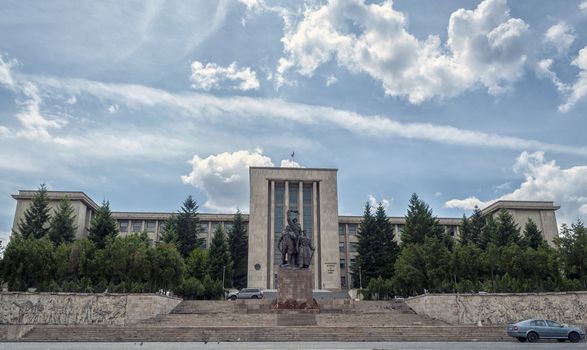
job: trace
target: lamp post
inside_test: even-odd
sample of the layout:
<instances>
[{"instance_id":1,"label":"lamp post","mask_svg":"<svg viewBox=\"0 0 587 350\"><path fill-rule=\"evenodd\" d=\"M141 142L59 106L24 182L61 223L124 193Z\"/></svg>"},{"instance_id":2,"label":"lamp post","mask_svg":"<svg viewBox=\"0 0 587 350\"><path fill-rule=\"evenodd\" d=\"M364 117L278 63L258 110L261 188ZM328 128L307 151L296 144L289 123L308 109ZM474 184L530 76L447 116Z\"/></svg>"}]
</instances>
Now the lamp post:
<instances>
[{"instance_id":1,"label":"lamp post","mask_svg":"<svg viewBox=\"0 0 587 350\"><path fill-rule=\"evenodd\" d=\"M223 267L222 282L223 290L225 287L225 270L226 266L224 264Z\"/></svg>"},{"instance_id":2,"label":"lamp post","mask_svg":"<svg viewBox=\"0 0 587 350\"><path fill-rule=\"evenodd\" d=\"M363 289L362 282L362 278L361 267L359 264L359 273L360 285L360 289Z\"/></svg>"}]
</instances>

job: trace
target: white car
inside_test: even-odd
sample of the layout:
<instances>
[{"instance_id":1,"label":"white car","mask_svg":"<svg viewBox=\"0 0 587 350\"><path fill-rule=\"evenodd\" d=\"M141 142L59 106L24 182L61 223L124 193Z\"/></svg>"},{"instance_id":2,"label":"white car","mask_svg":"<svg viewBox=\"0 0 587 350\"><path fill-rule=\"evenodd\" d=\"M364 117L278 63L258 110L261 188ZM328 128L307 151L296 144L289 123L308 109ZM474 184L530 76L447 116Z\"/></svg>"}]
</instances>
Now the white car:
<instances>
[{"instance_id":1,"label":"white car","mask_svg":"<svg viewBox=\"0 0 587 350\"><path fill-rule=\"evenodd\" d=\"M231 300L242 299L262 299L263 297L263 293L262 289L258 288L244 288L239 291L230 293L227 298Z\"/></svg>"}]
</instances>

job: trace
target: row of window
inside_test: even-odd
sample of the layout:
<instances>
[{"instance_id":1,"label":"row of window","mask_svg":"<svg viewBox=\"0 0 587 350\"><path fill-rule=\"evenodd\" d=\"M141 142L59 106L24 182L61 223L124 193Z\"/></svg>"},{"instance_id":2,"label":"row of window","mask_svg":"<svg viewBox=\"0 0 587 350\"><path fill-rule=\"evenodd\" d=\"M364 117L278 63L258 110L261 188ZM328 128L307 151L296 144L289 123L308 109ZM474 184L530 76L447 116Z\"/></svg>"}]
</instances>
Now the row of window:
<instances>
[{"instance_id":1,"label":"row of window","mask_svg":"<svg viewBox=\"0 0 587 350\"><path fill-rule=\"evenodd\" d=\"M133 233L142 232L143 230L143 220L118 220L119 231L123 233L128 233L130 227L130 232ZM151 233L156 233L154 232L162 233L165 228L165 221L159 221L159 229L157 230L157 220L147 220L145 221L144 231ZM203 235L208 236L208 222L200 222L200 229ZM224 223L224 227L225 233L232 229L233 225L232 223ZM212 224L212 233L222 224L220 222L216 222Z\"/></svg>"},{"instance_id":2,"label":"row of window","mask_svg":"<svg viewBox=\"0 0 587 350\"><path fill-rule=\"evenodd\" d=\"M349 236L356 235L358 226L357 224L339 224L339 235L343 236L343 235L347 234L345 232L345 226L349 225L348 226L348 234ZM457 226L446 226L446 230L451 236L455 236L457 232ZM403 229L404 225L397 225L397 229L400 233Z\"/></svg>"}]
</instances>

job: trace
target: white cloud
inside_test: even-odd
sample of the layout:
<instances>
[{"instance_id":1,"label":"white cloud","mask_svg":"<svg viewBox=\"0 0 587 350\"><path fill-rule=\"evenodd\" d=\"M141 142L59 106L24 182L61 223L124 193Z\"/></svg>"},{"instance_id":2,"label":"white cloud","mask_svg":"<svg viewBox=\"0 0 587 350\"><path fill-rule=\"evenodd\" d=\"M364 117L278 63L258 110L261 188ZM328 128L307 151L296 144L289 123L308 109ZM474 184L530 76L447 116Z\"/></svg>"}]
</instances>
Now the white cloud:
<instances>
[{"instance_id":1,"label":"white cloud","mask_svg":"<svg viewBox=\"0 0 587 350\"><path fill-rule=\"evenodd\" d=\"M264 155L262 149L257 149L251 152L247 150L241 150L230 153L226 152L215 155L211 155L205 158L201 158L196 154L189 163L193 166L190 174L180 177L184 183L193 185L203 191L207 195L207 200L204 205L210 209L227 212L231 212L236 211L236 208L248 208L248 204L249 167L254 166L273 167L274 165L270 157ZM301 165L291 160L281 160L281 167L301 167Z\"/></svg>"},{"instance_id":2,"label":"white cloud","mask_svg":"<svg viewBox=\"0 0 587 350\"><path fill-rule=\"evenodd\" d=\"M280 167L295 168L304 168L299 163L293 160L289 159L283 159L285 160L281 160L281 162Z\"/></svg>"},{"instance_id":3,"label":"white cloud","mask_svg":"<svg viewBox=\"0 0 587 350\"><path fill-rule=\"evenodd\" d=\"M544 41L549 44L555 47L559 54L565 54L576 39L576 35L574 30L571 26L564 22L559 22L549 28L545 34Z\"/></svg>"},{"instance_id":4,"label":"white cloud","mask_svg":"<svg viewBox=\"0 0 587 350\"><path fill-rule=\"evenodd\" d=\"M76 96L71 96L71 97L67 99L66 103L70 105L73 105L77 103L77 99Z\"/></svg>"},{"instance_id":5,"label":"white cloud","mask_svg":"<svg viewBox=\"0 0 587 350\"><path fill-rule=\"evenodd\" d=\"M419 40L407 31L407 19L405 14L394 10L391 1L380 4L366 4L361 0L332 0L325 5L307 9L301 21L294 26L286 26L283 40L285 57L280 58L276 73L276 83L278 87L286 81L285 74L294 67L302 75L311 76L320 65L332 60L354 72L366 73L382 83L385 93L392 96L403 97L416 104L435 97L452 97L472 88L479 83L487 87L490 93L497 94L507 90L511 84L523 75L525 60L525 41L528 25L520 19L510 18L506 0L485 0L473 11L461 9L451 15L448 31L447 53L438 36L430 36L424 41Z\"/></svg>"},{"instance_id":6,"label":"white cloud","mask_svg":"<svg viewBox=\"0 0 587 350\"><path fill-rule=\"evenodd\" d=\"M14 88L15 84L14 80L12 76L11 69L17 63L16 60L4 61L2 57L2 55L0 55L0 85L2 85L10 89Z\"/></svg>"},{"instance_id":7,"label":"white cloud","mask_svg":"<svg viewBox=\"0 0 587 350\"><path fill-rule=\"evenodd\" d=\"M583 11L587 11L587 1L584 1L579 4L579 9Z\"/></svg>"},{"instance_id":8,"label":"white cloud","mask_svg":"<svg viewBox=\"0 0 587 350\"><path fill-rule=\"evenodd\" d=\"M330 86L336 83L338 79L334 76L328 76L326 79L325 85L328 86Z\"/></svg>"},{"instance_id":9,"label":"white cloud","mask_svg":"<svg viewBox=\"0 0 587 350\"><path fill-rule=\"evenodd\" d=\"M551 71L551 67L554 62L552 59L543 59L537 63L536 68L537 77L549 79L555 86L559 92L564 94L569 91L569 87L559 79L555 72Z\"/></svg>"},{"instance_id":10,"label":"white cloud","mask_svg":"<svg viewBox=\"0 0 587 350\"><path fill-rule=\"evenodd\" d=\"M197 89L208 90L220 88L223 82L228 81L232 83L238 83L231 88L245 91L250 90L255 90L259 88L260 84L256 76L256 72L250 69L249 67L239 68L235 61L227 67L218 66L216 63L208 63L204 66L200 61L194 61L191 66L192 73L190 79L193 88Z\"/></svg>"},{"instance_id":11,"label":"white cloud","mask_svg":"<svg viewBox=\"0 0 587 350\"><path fill-rule=\"evenodd\" d=\"M369 206L375 211L378 207L380 203L384 206L383 207L386 211L387 212L390 206L391 200L383 198L379 201L378 201L376 197L371 194L369 194L368 199Z\"/></svg>"},{"instance_id":12,"label":"white cloud","mask_svg":"<svg viewBox=\"0 0 587 350\"><path fill-rule=\"evenodd\" d=\"M368 116L349 111L327 107L288 102L278 99L255 98L243 96L219 97L206 94L188 94L182 93L174 94L166 91L138 85L120 84L110 84L78 79L57 79L45 77L31 77L37 85L42 86L46 89L56 89L66 93L78 95L83 92L104 100L111 100L131 108L162 108L169 112L193 119L201 119L213 117L240 121L264 119L273 122L285 120L305 125L316 124L326 124L339 127L355 134L370 136L387 137L391 136L456 145L521 150L538 150L583 156L587 156L587 147L567 146L526 139L426 123L411 123L399 122L384 116Z\"/></svg>"},{"instance_id":13,"label":"white cloud","mask_svg":"<svg viewBox=\"0 0 587 350\"><path fill-rule=\"evenodd\" d=\"M525 178L519 187L513 191L498 198L483 202L473 196L462 200L454 199L445 203L445 207L471 209L474 204L483 207L496 200L502 199L507 200L523 200L554 201L556 205L560 205L561 209L556 213L560 223L570 223L579 218L585 219L587 215L587 166L574 166L564 169L557 165L554 160L548 161L545 157L543 152L522 152L516 161L513 167L514 172Z\"/></svg>"},{"instance_id":14,"label":"white cloud","mask_svg":"<svg viewBox=\"0 0 587 350\"><path fill-rule=\"evenodd\" d=\"M108 111L110 114L114 114L114 113L118 112L119 108L118 104L113 104L108 107Z\"/></svg>"},{"instance_id":15,"label":"white cloud","mask_svg":"<svg viewBox=\"0 0 587 350\"><path fill-rule=\"evenodd\" d=\"M565 103L559 106L559 111L563 112L567 112L574 108L576 104L583 100L587 95L587 46L580 50L578 56L572 61L572 65L578 67L580 71L578 73L576 82L570 87L570 92L568 97Z\"/></svg>"}]
</instances>

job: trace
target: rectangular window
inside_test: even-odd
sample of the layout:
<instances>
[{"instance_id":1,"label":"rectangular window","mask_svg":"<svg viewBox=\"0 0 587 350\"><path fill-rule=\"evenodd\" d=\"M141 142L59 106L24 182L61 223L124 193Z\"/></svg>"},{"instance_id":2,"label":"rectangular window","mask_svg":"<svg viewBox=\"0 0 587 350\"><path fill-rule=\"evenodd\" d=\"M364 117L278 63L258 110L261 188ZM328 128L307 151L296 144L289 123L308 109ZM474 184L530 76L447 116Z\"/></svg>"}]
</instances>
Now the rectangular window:
<instances>
[{"instance_id":1,"label":"rectangular window","mask_svg":"<svg viewBox=\"0 0 587 350\"><path fill-rule=\"evenodd\" d=\"M284 221L284 207L285 195L284 197L285 189L285 182L276 182L275 185L274 202L275 200L274 219L274 240L275 244L274 251L274 264L279 265L281 264L281 254L278 248L278 243L282 233Z\"/></svg>"},{"instance_id":2,"label":"rectangular window","mask_svg":"<svg viewBox=\"0 0 587 350\"><path fill-rule=\"evenodd\" d=\"M345 259L340 259L340 269L345 269L346 261Z\"/></svg>"},{"instance_id":3,"label":"rectangular window","mask_svg":"<svg viewBox=\"0 0 587 350\"><path fill-rule=\"evenodd\" d=\"M345 250L345 243L343 242L339 242L339 251L344 252Z\"/></svg>"},{"instance_id":4,"label":"rectangular window","mask_svg":"<svg viewBox=\"0 0 587 350\"><path fill-rule=\"evenodd\" d=\"M289 209L296 210L298 210L298 202L299 196L298 198L299 190L299 183L297 182L289 182L288 186L289 190Z\"/></svg>"},{"instance_id":5,"label":"rectangular window","mask_svg":"<svg viewBox=\"0 0 587 350\"><path fill-rule=\"evenodd\" d=\"M351 242L350 245L350 252L352 253L357 252L357 249L358 243L354 242Z\"/></svg>"},{"instance_id":6,"label":"rectangular window","mask_svg":"<svg viewBox=\"0 0 587 350\"><path fill-rule=\"evenodd\" d=\"M346 277L345 276L341 276L341 288L346 289L344 288L348 288L347 287Z\"/></svg>"},{"instance_id":7,"label":"rectangular window","mask_svg":"<svg viewBox=\"0 0 587 350\"><path fill-rule=\"evenodd\" d=\"M129 223L128 220L119 220L119 231L122 233L127 233L128 231L128 227Z\"/></svg>"},{"instance_id":8,"label":"rectangular window","mask_svg":"<svg viewBox=\"0 0 587 350\"><path fill-rule=\"evenodd\" d=\"M202 220L199 224L200 226L199 230L202 235L208 235L208 222L206 221L202 222Z\"/></svg>"},{"instance_id":9,"label":"rectangular window","mask_svg":"<svg viewBox=\"0 0 587 350\"><path fill-rule=\"evenodd\" d=\"M132 223L132 232L134 233L143 231L142 230L142 221L133 220Z\"/></svg>"},{"instance_id":10,"label":"rectangular window","mask_svg":"<svg viewBox=\"0 0 587 350\"><path fill-rule=\"evenodd\" d=\"M312 206L313 198L312 200L313 189L311 183L304 183L303 186L303 229L308 237L312 238L313 234L313 221Z\"/></svg>"},{"instance_id":11,"label":"rectangular window","mask_svg":"<svg viewBox=\"0 0 587 350\"><path fill-rule=\"evenodd\" d=\"M349 235L356 235L357 231L357 224L350 224L348 225Z\"/></svg>"},{"instance_id":12,"label":"rectangular window","mask_svg":"<svg viewBox=\"0 0 587 350\"><path fill-rule=\"evenodd\" d=\"M159 221L159 232L160 234L164 232L165 230L166 225L166 221Z\"/></svg>"},{"instance_id":13,"label":"rectangular window","mask_svg":"<svg viewBox=\"0 0 587 350\"><path fill-rule=\"evenodd\" d=\"M212 234L214 234L219 226L220 226L220 223L216 222L214 223L212 223Z\"/></svg>"},{"instance_id":14,"label":"rectangular window","mask_svg":"<svg viewBox=\"0 0 587 350\"><path fill-rule=\"evenodd\" d=\"M233 225L232 223L224 223L224 227L225 233L230 233L228 232L232 231Z\"/></svg>"},{"instance_id":15,"label":"rectangular window","mask_svg":"<svg viewBox=\"0 0 587 350\"><path fill-rule=\"evenodd\" d=\"M339 235L345 235L345 224L339 224Z\"/></svg>"},{"instance_id":16,"label":"rectangular window","mask_svg":"<svg viewBox=\"0 0 587 350\"><path fill-rule=\"evenodd\" d=\"M146 231L151 233L156 231L156 221L146 221Z\"/></svg>"}]
</instances>

